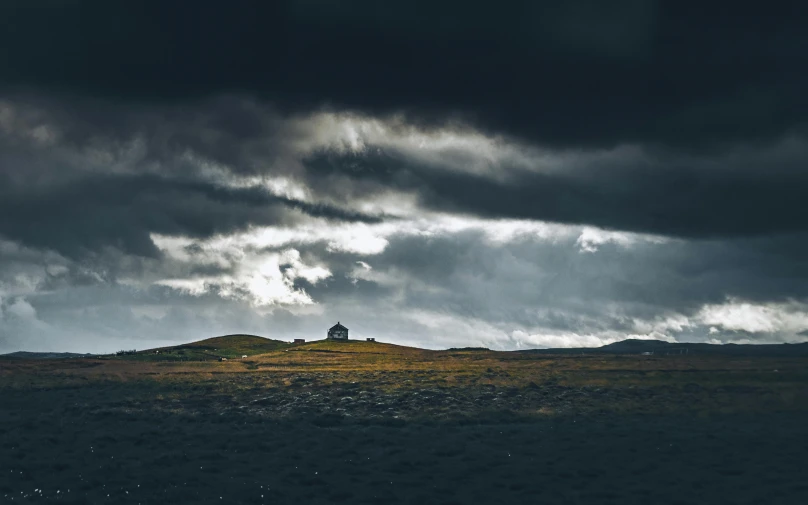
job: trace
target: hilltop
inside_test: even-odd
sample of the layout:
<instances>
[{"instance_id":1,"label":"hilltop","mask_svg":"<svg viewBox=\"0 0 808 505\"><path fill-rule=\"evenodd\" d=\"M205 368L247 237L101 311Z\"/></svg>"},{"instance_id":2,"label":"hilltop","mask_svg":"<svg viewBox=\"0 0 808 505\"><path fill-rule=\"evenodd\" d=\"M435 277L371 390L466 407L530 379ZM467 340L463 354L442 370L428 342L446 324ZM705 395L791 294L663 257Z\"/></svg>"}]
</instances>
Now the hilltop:
<instances>
[{"instance_id":1,"label":"hilltop","mask_svg":"<svg viewBox=\"0 0 808 505\"><path fill-rule=\"evenodd\" d=\"M244 355L251 356L262 354L290 347L293 345L283 341L270 339L254 335L234 334L210 338L190 343L138 351L123 351L117 354L122 358L155 361L204 361L217 360L221 358L238 358Z\"/></svg>"},{"instance_id":2,"label":"hilltop","mask_svg":"<svg viewBox=\"0 0 808 505\"><path fill-rule=\"evenodd\" d=\"M137 351L122 351L117 354L117 358L129 360L156 361L211 361L223 358L232 359L244 356L251 358L285 351L323 353L358 354L363 353L393 355L410 355L422 353L437 352L422 349L378 342L368 342L360 340L349 340L345 341L324 339L302 343L292 343L285 341L270 339L254 335L234 334L210 338L185 344Z\"/></svg>"}]
</instances>

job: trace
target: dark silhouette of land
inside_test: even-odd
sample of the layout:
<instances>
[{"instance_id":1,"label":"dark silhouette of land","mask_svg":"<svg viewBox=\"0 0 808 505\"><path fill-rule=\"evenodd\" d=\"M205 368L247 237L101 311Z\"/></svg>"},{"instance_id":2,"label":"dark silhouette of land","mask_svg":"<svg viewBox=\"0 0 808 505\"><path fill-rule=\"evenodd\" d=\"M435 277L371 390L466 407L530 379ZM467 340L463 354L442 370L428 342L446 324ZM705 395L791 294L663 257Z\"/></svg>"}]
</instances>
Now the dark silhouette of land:
<instances>
[{"instance_id":1,"label":"dark silhouette of land","mask_svg":"<svg viewBox=\"0 0 808 505\"><path fill-rule=\"evenodd\" d=\"M0 355L0 359L59 359L70 358L91 357L96 356L87 352L87 354L64 352L37 352L17 351L10 353Z\"/></svg>"},{"instance_id":2,"label":"dark silhouette of land","mask_svg":"<svg viewBox=\"0 0 808 505\"><path fill-rule=\"evenodd\" d=\"M656 340L648 340L628 339L600 347L594 348L578 348L544 349L517 351L521 352L545 354L569 354L592 353L625 354L631 354L652 353L656 355L687 354L699 354L760 357L767 356L781 356L785 357L808 356L808 342L795 344L731 344L687 343L672 343Z\"/></svg>"},{"instance_id":3,"label":"dark silhouette of land","mask_svg":"<svg viewBox=\"0 0 808 505\"><path fill-rule=\"evenodd\" d=\"M567 354L574 355L589 353L624 354L634 354L651 353L662 355L695 353L700 354L744 356L780 356L787 357L808 356L808 342L793 344L731 344L689 343L673 343L657 340L626 339L621 341L594 348L577 347L571 348L556 348L520 350L511 352L543 354ZM121 351L121 353L144 355L162 351L173 353L184 351L188 359L217 356L217 349L221 348L221 354L237 358L240 352L262 353L286 348L293 344L283 341L269 339L254 335L237 334L211 338L196 342L169 347L137 351ZM19 351L1 355L0 358L11 357L31 359L88 357L95 355L64 352L32 352ZM464 347L462 348L449 348L448 351L491 351L484 347Z\"/></svg>"},{"instance_id":4,"label":"dark silhouette of land","mask_svg":"<svg viewBox=\"0 0 808 505\"><path fill-rule=\"evenodd\" d=\"M793 355L765 347L760 355L737 354L735 350L721 354L690 346L684 355L663 342L627 342L580 355L557 351L499 352L476 348L433 351L378 342L326 340L295 344L246 335L231 335L182 345L104 356L58 359L0 358L0 499L7 502L128 503L757 503L808 503L808 485L803 481L808 445L808 359L797 345L777 347L798 350Z\"/></svg>"}]
</instances>

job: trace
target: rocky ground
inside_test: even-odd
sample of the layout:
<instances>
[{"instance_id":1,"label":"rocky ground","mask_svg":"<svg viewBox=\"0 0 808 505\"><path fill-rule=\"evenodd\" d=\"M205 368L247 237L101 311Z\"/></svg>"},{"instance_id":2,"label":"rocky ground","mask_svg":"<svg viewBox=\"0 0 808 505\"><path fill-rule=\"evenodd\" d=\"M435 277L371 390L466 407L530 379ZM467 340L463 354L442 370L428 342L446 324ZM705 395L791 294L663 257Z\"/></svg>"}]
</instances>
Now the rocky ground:
<instances>
[{"instance_id":1,"label":"rocky ground","mask_svg":"<svg viewBox=\"0 0 808 505\"><path fill-rule=\"evenodd\" d=\"M4 391L0 420L0 503L145 504L253 503L280 504L356 503L361 504L548 504L808 504L808 486L805 481L808 456L808 416L802 412L781 412L707 415L615 413L514 417L490 406L516 407L541 398L559 407L577 401L584 392L557 387L527 392L487 391L461 393L435 389L384 394L354 386L329 392L305 390L264 394L245 402L215 398L206 405L191 406L202 398L183 403L167 392L150 407L120 400L133 392L123 383L60 390ZM431 415L444 409L474 409L481 405L478 415L455 418Z\"/></svg>"},{"instance_id":2,"label":"rocky ground","mask_svg":"<svg viewBox=\"0 0 808 505\"><path fill-rule=\"evenodd\" d=\"M91 408L116 408L131 412L159 409L196 415L204 415L236 412L276 419L309 417L323 423L336 423L346 420L392 422L442 420L459 421L484 417L501 419L557 415L580 415L593 416L624 412L639 413L687 413L691 414L807 410L808 388L799 396L793 391L762 384L702 384L682 381L660 385L576 385L549 378L539 384L531 382L514 385L471 382L439 385L429 378L408 378L408 373L384 374L370 372L353 374L350 381L337 373L315 372L310 373L281 374L267 385L255 386L253 377L242 375L226 375L190 388L183 384L161 385L158 398L149 390L139 397L132 394L113 405L96 405Z\"/></svg>"},{"instance_id":3,"label":"rocky ground","mask_svg":"<svg viewBox=\"0 0 808 505\"><path fill-rule=\"evenodd\" d=\"M632 357L577 359L486 353L433 353L405 350L398 355L379 353L376 345L367 352L277 352L241 362L151 362L104 359L0 362L0 503L221 503L518 504L549 503L576 504L801 504L808 503L808 430L808 374L804 359L681 358L654 361Z\"/></svg>"},{"instance_id":4,"label":"rocky ground","mask_svg":"<svg viewBox=\"0 0 808 505\"><path fill-rule=\"evenodd\" d=\"M638 402L653 402L655 397L670 397L673 392L632 388L624 390L588 386L572 387L549 384L524 388L491 386L476 388L431 388L388 391L365 389L357 382L336 388L304 388L300 390L280 390L264 393L244 404L234 399L234 404L223 408L235 408L273 417L323 416L328 415L360 419L393 419L412 420L426 417L455 419L470 418L488 413L510 413L514 415L531 413L562 414L608 412L607 406L627 401ZM704 389L694 383L687 389L693 401ZM727 388L712 392L712 398L728 393ZM756 391L744 390L745 395Z\"/></svg>"}]
</instances>

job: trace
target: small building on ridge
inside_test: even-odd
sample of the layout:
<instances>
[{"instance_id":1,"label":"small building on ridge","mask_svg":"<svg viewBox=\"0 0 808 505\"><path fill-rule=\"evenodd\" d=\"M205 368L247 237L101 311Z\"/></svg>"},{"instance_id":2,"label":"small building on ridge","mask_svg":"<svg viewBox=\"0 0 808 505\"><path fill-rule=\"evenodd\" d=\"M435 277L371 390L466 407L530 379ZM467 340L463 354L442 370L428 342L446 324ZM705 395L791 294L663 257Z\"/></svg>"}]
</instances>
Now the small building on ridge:
<instances>
[{"instance_id":1,"label":"small building on ridge","mask_svg":"<svg viewBox=\"0 0 808 505\"><path fill-rule=\"evenodd\" d=\"M327 338L337 340L348 340L348 328L342 325L338 321L338 323L329 329L327 333Z\"/></svg>"}]
</instances>

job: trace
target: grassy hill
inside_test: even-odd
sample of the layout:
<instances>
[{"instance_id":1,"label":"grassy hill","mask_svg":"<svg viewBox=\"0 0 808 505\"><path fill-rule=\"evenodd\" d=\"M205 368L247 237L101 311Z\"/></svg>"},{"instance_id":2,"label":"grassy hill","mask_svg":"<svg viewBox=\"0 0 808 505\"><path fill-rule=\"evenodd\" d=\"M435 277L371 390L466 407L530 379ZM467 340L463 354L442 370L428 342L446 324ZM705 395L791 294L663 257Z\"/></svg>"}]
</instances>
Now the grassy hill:
<instances>
[{"instance_id":1,"label":"grassy hill","mask_svg":"<svg viewBox=\"0 0 808 505\"><path fill-rule=\"evenodd\" d=\"M246 335L237 334L211 338L191 343L146 350L118 356L123 359L128 359L152 361L202 361L217 360L222 357L230 359L239 358L244 355L253 356L292 347L290 343L278 340L269 339L253 335Z\"/></svg>"},{"instance_id":2,"label":"grassy hill","mask_svg":"<svg viewBox=\"0 0 808 505\"><path fill-rule=\"evenodd\" d=\"M120 359L143 361L206 361L217 360L222 357L230 359L240 358L246 354L249 358L279 351L310 352L314 354L337 354L345 356L361 354L413 356L435 351L378 342L369 342L357 340L339 341L326 339L297 344L251 335L234 334L206 339L190 343L132 352L122 352L116 357Z\"/></svg>"},{"instance_id":3,"label":"grassy hill","mask_svg":"<svg viewBox=\"0 0 808 505\"><path fill-rule=\"evenodd\" d=\"M355 354L360 353L390 354L397 355L409 355L420 354L426 352L434 352L423 349L379 342L369 342L361 340L349 340L345 341L324 339L310 342L296 346L294 350L299 351L349 353Z\"/></svg>"}]
</instances>

